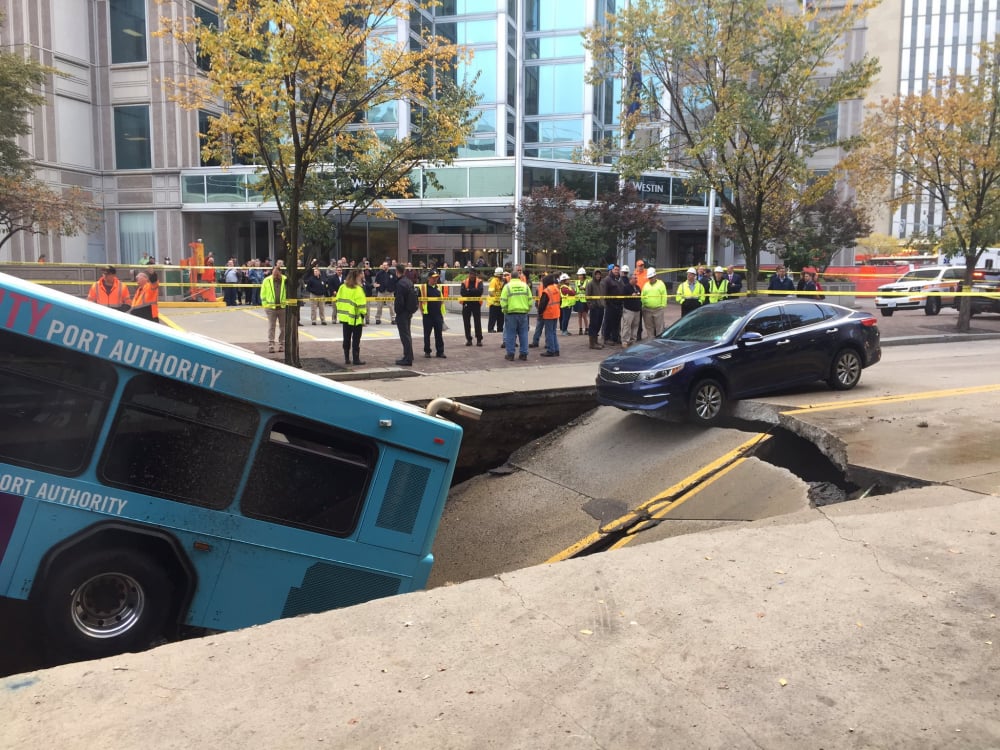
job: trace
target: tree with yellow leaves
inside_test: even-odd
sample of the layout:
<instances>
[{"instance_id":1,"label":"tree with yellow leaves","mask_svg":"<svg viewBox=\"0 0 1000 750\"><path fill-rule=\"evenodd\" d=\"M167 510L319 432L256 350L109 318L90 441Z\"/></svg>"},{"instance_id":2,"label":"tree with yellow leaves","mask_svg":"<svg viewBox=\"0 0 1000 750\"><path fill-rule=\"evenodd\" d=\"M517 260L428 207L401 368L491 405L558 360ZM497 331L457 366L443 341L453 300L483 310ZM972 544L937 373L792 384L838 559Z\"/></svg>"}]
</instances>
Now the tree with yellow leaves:
<instances>
[{"instance_id":1,"label":"tree with yellow leaves","mask_svg":"<svg viewBox=\"0 0 1000 750\"><path fill-rule=\"evenodd\" d=\"M350 218L369 210L380 210L380 199L410 195L409 173L420 163L447 164L472 131L470 111L477 101L471 82L456 82L456 68L464 50L423 30L418 40L396 38L396 18L408 19L429 4L418 0L231 0L221 3L217 28L177 15L177 0L160 1L176 12L161 19L160 33L170 35L188 49L193 68L196 60L209 69L172 82L177 98L185 107L222 110L211 122L203 153L227 166L234 160L261 165L261 186L266 196L275 201L283 223L288 290L297 290L303 224L336 210ZM376 130L371 114L390 109L411 123L410 135L402 139ZM300 366L297 329L298 307L290 304L285 332L285 363Z\"/></svg>"},{"instance_id":2,"label":"tree with yellow leaves","mask_svg":"<svg viewBox=\"0 0 1000 750\"><path fill-rule=\"evenodd\" d=\"M867 116L862 131L862 143L845 163L859 196L871 203L887 200L893 211L907 204L932 202L942 219L937 231L944 254L964 257L966 272L963 288L970 289L974 270L985 248L1000 241L1000 40L980 46L977 71L934 80L924 92L882 100ZM961 299L957 330L969 331L971 312L968 297Z\"/></svg>"},{"instance_id":3,"label":"tree with yellow leaves","mask_svg":"<svg viewBox=\"0 0 1000 750\"><path fill-rule=\"evenodd\" d=\"M690 169L693 190L716 190L729 231L745 253L748 289L755 290L760 253L768 241L780 241L775 228L785 224L813 179L807 160L820 149L837 145L837 133L829 131L828 114L842 101L861 97L878 70L878 62L866 56L857 61L844 61L846 42L875 2L785 4L762 0L722 0L690 3L636 0L589 31L586 38L596 61L589 77L594 84L622 77L625 81L623 129L625 141L591 151L596 160L613 156L619 171L631 178L648 169Z\"/></svg>"}]
</instances>

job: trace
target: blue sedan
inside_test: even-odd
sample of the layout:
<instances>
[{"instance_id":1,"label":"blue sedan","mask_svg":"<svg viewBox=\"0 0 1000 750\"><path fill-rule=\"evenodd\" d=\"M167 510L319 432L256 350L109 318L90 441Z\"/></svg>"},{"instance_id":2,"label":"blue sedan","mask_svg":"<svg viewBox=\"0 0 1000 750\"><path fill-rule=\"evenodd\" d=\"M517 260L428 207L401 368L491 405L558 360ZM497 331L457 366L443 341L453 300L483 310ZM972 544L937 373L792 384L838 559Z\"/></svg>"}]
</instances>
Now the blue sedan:
<instances>
[{"instance_id":1,"label":"blue sedan","mask_svg":"<svg viewBox=\"0 0 1000 750\"><path fill-rule=\"evenodd\" d=\"M691 421L707 425L715 423L724 413L728 402L820 380L837 390L849 390L859 382L862 369L878 362L881 356L880 337L875 316L829 303L783 297L754 296L706 305L681 318L657 337L610 356L601 363L596 383L599 403L624 409L668 416L686 415Z\"/></svg>"}]
</instances>

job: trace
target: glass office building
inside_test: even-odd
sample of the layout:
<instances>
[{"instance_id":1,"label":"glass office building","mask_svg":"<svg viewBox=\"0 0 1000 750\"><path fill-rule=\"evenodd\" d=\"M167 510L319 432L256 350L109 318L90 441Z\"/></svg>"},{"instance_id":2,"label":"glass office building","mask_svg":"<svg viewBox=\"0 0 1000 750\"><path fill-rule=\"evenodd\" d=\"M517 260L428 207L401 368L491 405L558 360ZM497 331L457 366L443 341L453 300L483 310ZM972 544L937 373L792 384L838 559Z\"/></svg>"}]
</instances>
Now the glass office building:
<instances>
[{"instance_id":1,"label":"glass office building","mask_svg":"<svg viewBox=\"0 0 1000 750\"><path fill-rule=\"evenodd\" d=\"M185 111L171 101L164 82L192 72L184 53L171 38L155 34L160 17L196 17L204 24L218 23L217 0L0 0L6 21L0 29L0 44L25 48L28 54L63 74L50 77L44 92L49 104L40 109L23 147L37 160L40 177L53 187L78 186L90 192L102 209L102 224L88 236L71 237L19 234L0 250L0 260L33 260L44 252L50 260L79 263L135 263L146 253L177 263L197 237L219 258L273 258L282 256L280 219L275 208L254 191L253 167L225 168L202 161L199 138L214 111ZM481 97L475 133L459 150L455 164L434 170L439 188L414 175L418 192L411 198L385 201L395 217L363 216L347 225L334 213L336 243L310 254L337 257L466 263L482 257L490 263L510 258L515 248L513 228L516 203L538 186L563 184L587 201L619 185L611 166L587 166L573 161L573 154L596 139L618 138L621 84L590 85L584 77L591 64L580 34L628 0L444 0L432 10L416 12L383 31L411 40L422 27L470 48L474 55L459 74L474 77ZM661 222L656 236L621 260L632 262L637 252L660 268L686 267L705 258L708 239L707 195L690 190L682 172L645 174L640 185L644 199L657 205ZM405 106L389 104L368 112L368 123L383 135L405 135L409 125ZM715 241L715 262L740 262L731 249ZM537 262L559 265L551 256Z\"/></svg>"},{"instance_id":2,"label":"glass office building","mask_svg":"<svg viewBox=\"0 0 1000 750\"><path fill-rule=\"evenodd\" d=\"M0 0L7 21L0 30L0 44L25 47L29 55L61 72L46 82L47 106L40 109L23 147L37 160L40 177L53 188L74 185L88 190L102 210L102 223L89 235L71 237L19 234L6 244L0 260L33 260L44 252L50 260L77 263L136 263L148 252L160 262L188 255L188 243L200 237L217 258L272 258L282 255L279 214L254 190L253 167L225 168L202 162L198 139L213 111L185 111L170 101L163 81L185 75L184 54L169 37L155 35L160 16L194 16L206 24L218 22L215 0L179 0L162 4L152 0ZM385 201L395 218L364 216L347 226L331 215L338 228L336 246L324 248L322 256L464 263L482 257L490 263L511 258L517 188L526 196L539 185L567 184L585 201L619 185L610 167L590 167L573 162L573 154L594 139L617 134L620 87L587 85L584 75L590 64L579 33L615 10L615 0L445 0L435 8L398 21L385 32L406 38L422 27L470 48L474 57L459 74L475 77L481 98L476 129L451 166L434 170L440 187L421 187L413 198ZM705 255L707 199L686 189L683 173L644 176L645 196L660 207L661 229L639 252L661 267L687 265ZM369 123L384 134L405 135L408 124L400 106L388 105L368 113ZM415 174L414 185L427 184Z\"/></svg>"}]
</instances>

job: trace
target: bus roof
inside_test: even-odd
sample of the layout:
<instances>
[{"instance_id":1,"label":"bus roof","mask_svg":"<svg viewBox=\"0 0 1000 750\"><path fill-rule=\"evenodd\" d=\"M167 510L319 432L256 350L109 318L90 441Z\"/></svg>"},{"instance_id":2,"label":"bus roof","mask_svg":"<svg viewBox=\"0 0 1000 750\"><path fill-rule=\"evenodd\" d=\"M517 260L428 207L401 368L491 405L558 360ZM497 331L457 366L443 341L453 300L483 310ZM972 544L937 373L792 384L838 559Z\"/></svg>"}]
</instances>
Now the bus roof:
<instances>
[{"instance_id":1,"label":"bus roof","mask_svg":"<svg viewBox=\"0 0 1000 750\"><path fill-rule=\"evenodd\" d=\"M415 406L390 399L255 355L244 348L201 336L194 336L68 295L0 272L0 318L6 329L96 357L138 372L150 372L222 393L235 398L329 424L345 426L375 439L441 458L457 455L462 427L439 417L432 416Z\"/></svg>"}]
</instances>

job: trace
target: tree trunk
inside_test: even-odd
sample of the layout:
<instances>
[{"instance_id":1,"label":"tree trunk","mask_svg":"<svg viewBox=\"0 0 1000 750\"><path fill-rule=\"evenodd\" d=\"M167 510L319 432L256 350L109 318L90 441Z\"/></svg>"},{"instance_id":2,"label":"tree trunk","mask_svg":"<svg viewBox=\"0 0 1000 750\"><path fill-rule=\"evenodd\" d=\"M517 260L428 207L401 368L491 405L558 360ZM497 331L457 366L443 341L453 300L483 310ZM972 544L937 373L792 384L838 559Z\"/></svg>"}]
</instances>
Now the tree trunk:
<instances>
[{"instance_id":1,"label":"tree trunk","mask_svg":"<svg viewBox=\"0 0 1000 750\"><path fill-rule=\"evenodd\" d=\"M966 333L970 331L971 323L971 298L964 296L960 298L958 320L956 326L956 330L960 332ZM967 284L963 284L963 291L971 290L971 285Z\"/></svg>"}]
</instances>

